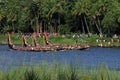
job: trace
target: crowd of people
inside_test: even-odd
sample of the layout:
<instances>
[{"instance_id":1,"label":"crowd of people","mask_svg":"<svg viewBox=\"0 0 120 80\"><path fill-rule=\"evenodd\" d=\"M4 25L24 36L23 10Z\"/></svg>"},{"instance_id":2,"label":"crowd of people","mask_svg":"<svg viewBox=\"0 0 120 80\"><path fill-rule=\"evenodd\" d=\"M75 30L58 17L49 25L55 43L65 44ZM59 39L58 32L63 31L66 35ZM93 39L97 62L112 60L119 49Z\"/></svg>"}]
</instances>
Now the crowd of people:
<instances>
[{"instance_id":1,"label":"crowd of people","mask_svg":"<svg viewBox=\"0 0 120 80\"><path fill-rule=\"evenodd\" d=\"M97 44L98 42L97 46L102 47L119 47L120 39L120 37L115 34L111 37L112 38L107 39L106 40L107 36L101 36L101 34L99 40L97 37L96 42Z\"/></svg>"}]
</instances>

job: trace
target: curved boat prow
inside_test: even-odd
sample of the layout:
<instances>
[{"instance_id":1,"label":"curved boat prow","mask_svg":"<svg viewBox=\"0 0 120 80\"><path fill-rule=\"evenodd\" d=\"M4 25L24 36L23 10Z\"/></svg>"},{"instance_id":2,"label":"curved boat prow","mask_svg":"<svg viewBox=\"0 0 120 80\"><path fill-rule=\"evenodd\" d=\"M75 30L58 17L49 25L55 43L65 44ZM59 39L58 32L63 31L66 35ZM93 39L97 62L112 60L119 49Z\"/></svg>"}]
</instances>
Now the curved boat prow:
<instances>
[{"instance_id":1,"label":"curved boat prow","mask_svg":"<svg viewBox=\"0 0 120 80\"><path fill-rule=\"evenodd\" d=\"M30 46L28 43L25 35L23 35L23 46L26 47Z\"/></svg>"},{"instance_id":2,"label":"curved boat prow","mask_svg":"<svg viewBox=\"0 0 120 80\"><path fill-rule=\"evenodd\" d=\"M45 40L45 44L48 45L53 45L48 39L47 32L44 32L43 34L45 39L43 40Z\"/></svg>"},{"instance_id":3,"label":"curved boat prow","mask_svg":"<svg viewBox=\"0 0 120 80\"><path fill-rule=\"evenodd\" d=\"M39 44L36 38L36 36L37 38L36 33L33 33L34 45L35 46L39 46Z\"/></svg>"},{"instance_id":4,"label":"curved boat prow","mask_svg":"<svg viewBox=\"0 0 120 80\"><path fill-rule=\"evenodd\" d=\"M12 44L10 34L8 31L8 44Z\"/></svg>"},{"instance_id":5,"label":"curved boat prow","mask_svg":"<svg viewBox=\"0 0 120 80\"><path fill-rule=\"evenodd\" d=\"M7 33L8 35L8 45L12 50L14 46L11 40L11 37L9 32Z\"/></svg>"}]
</instances>

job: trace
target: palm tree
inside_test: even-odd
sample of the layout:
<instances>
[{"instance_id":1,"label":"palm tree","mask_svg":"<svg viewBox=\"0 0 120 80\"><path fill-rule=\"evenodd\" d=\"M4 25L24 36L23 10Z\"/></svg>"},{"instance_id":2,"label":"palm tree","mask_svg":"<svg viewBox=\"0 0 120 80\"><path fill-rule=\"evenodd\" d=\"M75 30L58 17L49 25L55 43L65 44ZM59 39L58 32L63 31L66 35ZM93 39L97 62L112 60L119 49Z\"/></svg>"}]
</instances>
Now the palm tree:
<instances>
[{"instance_id":1,"label":"palm tree","mask_svg":"<svg viewBox=\"0 0 120 80\"><path fill-rule=\"evenodd\" d=\"M58 21L54 24L59 24L54 26L55 30L54 28L55 32L58 32L58 27L57 26L61 25L61 18L63 18L62 15L63 17L65 10L64 12L65 3L67 2L63 1L53 1L51 0L53 4L51 9L50 10L47 15L49 18L50 21L51 19L51 23L53 19L55 21L56 20ZM57 18L56 19L56 17L57 17Z\"/></svg>"},{"instance_id":2,"label":"palm tree","mask_svg":"<svg viewBox=\"0 0 120 80\"><path fill-rule=\"evenodd\" d=\"M82 28L84 32L84 27L83 22L84 22L87 29L88 33L90 33L89 27L87 19L89 12L90 4L91 4L89 0L77 0L75 3L75 5L73 9L73 14L83 17L81 19L81 23L83 28Z\"/></svg>"},{"instance_id":3,"label":"palm tree","mask_svg":"<svg viewBox=\"0 0 120 80\"><path fill-rule=\"evenodd\" d=\"M107 9L104 17L102 21L102 24L105 29L104 28L105 32L108 31L106 32L110 34L113 33L115 34L115 32L119 26L118 23L118 19L120 15L120 2L119 4L117 0L110 0L110 2L107 2Z\"/></svg>"},{"instance_id":4,"label":"palm tree","mask_svg":"<svg viewBox=\"0 0 120 80\"><path fill-rule=\"evenodd\" d=\"M6 17L7 21L6 26L10 26L8 28L8 30L11 30L15 32L17 28L16 23L17 25L17 20L19 15L18 15L20 10L20 6L18 5L20 5L19 0L13 0L9 1L9 0L7 2L7 0L3 3L5 3L4 10L4 16Z\"/></svg>"}]
</instances>

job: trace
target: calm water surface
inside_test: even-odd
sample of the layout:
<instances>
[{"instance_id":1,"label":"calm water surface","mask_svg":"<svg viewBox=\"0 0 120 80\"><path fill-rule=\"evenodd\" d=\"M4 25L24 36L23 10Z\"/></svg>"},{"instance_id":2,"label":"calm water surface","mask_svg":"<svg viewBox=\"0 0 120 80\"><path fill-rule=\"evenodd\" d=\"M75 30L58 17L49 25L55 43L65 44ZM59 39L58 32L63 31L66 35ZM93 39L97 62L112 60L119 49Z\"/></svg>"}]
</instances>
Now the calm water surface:
<instances>
[{"instance_id":1,"label":"calm water surface","mask_svg":"<svg viewBox=\"0 0 120 80\"><path fill-rule=\"evenodd\" d=\"M108 65L108 67L113 68L120 69L120 48L99 48L93 47L88 50L79 51L79 50L64 51L48 52L34 52L20 51L16 51L9 49L10 48L6 45L0 45L0 69L7 69L12 66L21 66L21 64L23 64L30 65L31 63L34 64L39 64L44 60L48 62L49 63L53 62L55 61L63 64L67 64L67 63L72 65L79 64L79 66L94 67L96 67L101 64L104 63Z\"/></svg>"}]
</instances>

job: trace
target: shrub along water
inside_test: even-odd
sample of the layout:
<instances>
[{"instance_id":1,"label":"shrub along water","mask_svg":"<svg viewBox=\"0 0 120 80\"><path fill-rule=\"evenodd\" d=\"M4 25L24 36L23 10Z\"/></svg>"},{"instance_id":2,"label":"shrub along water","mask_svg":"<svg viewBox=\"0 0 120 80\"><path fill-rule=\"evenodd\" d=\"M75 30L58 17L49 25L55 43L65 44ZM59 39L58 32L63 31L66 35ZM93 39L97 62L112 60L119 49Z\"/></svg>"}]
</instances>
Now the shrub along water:
<instances>
[{"instance_id":1,"label":"shrub along water","mask_svg":"<svg viewBox=\"0 0 120 80\"><path fill-rule=\"evenodd\" d=\"M63 65L58 63L54 63L50 64L43 62L44 63L40 63L42 64L38 66L39 65L29 66L23 66L15 69L11 69L8 71L1 71L0 74L0 80L120 80L120 76L118 75L120 75L119 71L113 70L114 69L110 70L108 67L104 66L101 66L95 69L88 69L84 67L85 68L81 68L76 65L75 66L71 66L67 64L68 65Z\"/></svg>"}]
</instances>

